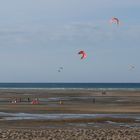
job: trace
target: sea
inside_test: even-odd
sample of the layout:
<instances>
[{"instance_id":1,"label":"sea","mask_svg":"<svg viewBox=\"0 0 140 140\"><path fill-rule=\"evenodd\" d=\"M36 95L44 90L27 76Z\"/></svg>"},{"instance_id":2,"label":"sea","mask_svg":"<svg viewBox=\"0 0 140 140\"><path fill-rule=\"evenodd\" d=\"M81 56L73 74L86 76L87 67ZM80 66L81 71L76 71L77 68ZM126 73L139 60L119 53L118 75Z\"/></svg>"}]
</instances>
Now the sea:
<instances>
[{"instance_id":1,"label":"sea","mask_svg":"<svg viewBox=\"0 0 140 140\"><path fill-rule=\"evenodd\" d=\"M32 89L37 88L55 89L109 89L113 90L118 89L126 89L131 90L135 89L136 90L140 90L140 83L0 83L0 89L7 88L5 89L10 88L34 88Z\"/></svg>"}]
</instances>

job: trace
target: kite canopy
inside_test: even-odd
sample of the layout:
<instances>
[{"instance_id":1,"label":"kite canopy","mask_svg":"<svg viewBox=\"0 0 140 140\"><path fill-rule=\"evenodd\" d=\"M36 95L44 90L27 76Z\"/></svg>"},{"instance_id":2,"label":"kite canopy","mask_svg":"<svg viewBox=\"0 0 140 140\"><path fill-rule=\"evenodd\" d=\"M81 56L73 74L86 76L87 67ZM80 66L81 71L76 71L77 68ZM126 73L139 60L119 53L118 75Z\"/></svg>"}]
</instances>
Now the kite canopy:
<instances>
[{"instance_id":1,"label":"kite canopy","mask_svg":"<svg viewBox=\"0 0 140 140\"><path fill-rule=\"evenodd\" d=\"M109 21L112 23L119 25L120 24L120 20L118 18L114 17Z\"/></svg>"},{"instance_id":2,"label":"kite canopy","mask_svg":"<svg viewBox=\"0 0 140 140\"><path fill-rule=\"evenodd\" d=\"M129 66L129 70L131 70L135 69L135 66L131 64Z\"/></svg>"},{"instance_id":3,"label":"kite canopy","mask_svg":"<svg viewBox=\"0 0 140 140\"><path fill-rule=\"evenodd\" d=\"M63 69L63 67L59 67L58 72L61 72Z\"/></svg>"},{"instance_id":4,"label":"kite canopy","mask_svg":"<svg viewBox=\"0 0 140 140\"><path fill-rule=\"evenodd\" d=\"M87 56L87 54L82 50L77 53L81 55L82 55L81 58L82 59L86 58Z\"/></svg>"}]
</instances>

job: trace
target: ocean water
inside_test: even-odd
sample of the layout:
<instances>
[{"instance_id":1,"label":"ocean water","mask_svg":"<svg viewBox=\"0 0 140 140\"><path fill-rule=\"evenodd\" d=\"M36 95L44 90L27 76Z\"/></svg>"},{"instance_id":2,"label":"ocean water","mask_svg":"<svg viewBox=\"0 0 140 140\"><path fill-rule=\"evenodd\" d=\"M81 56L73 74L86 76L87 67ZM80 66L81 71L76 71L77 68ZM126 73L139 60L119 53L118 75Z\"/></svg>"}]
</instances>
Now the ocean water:
<instances>
[{"instance_id":1,"label":"ocean water","mask_svg":"<svg viewBox=\"0 0 140 140\"><path fill-rule=\"evenodd\" d=\"M140 83L0 83L0 88L39 88L56 89L137 89L135 90L140 89Z\"/></svg>"}]
</instances>

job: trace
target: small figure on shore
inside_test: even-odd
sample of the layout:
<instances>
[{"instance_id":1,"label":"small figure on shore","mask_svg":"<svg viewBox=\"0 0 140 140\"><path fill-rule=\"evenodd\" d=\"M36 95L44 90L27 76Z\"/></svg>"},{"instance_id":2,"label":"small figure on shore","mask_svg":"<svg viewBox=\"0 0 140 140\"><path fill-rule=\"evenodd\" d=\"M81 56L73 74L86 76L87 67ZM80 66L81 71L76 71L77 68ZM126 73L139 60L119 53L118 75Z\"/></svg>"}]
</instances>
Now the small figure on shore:
<instances>
[{"instance_id":1,"label":"small figure on shore","mask_svg":"<svg viewBox=\"0 0 140 140\"><path fill-rule=\"evenodd\" d=\"M19 102L21 102L21 98L19 98Z\"/></svg>"},{"instance_id":2,"label":"small figure on shore","mask_svg":"<svg viewBox=\"0 0 140 140\"><path fill-rule=\"evenodd\" d=\"M60 105L64 104L63 101L60 100L59 103Z\"/></svg>"},{"instance_id":3,"label":"small figure on shore","mask_svg":"<svg viewBox=\"0 0 140 140\"><path fill-rule=\"evenodd\" d=\"M12 99L12 103L17 103L17 99L16 97L13 101Z\"/></svg>"},{"instance_id":4,"label":"small figure on shore","mask_svg":"<svg viewBox=\"0 0 140 140\"><path fill-rule=\"evenodd\" d=\"M104 91L102 91L102 95L106 95L106 92Z\"/></svg>"},{"instance_id":5,"label":"small figure on shore","mask_svg":"<svg viewBox=\"0 0 140 140\"><path fill-rule=\"evenodd\" d=\"M37 98L33 100L32 100L31 104L39 104L39 99Z\"/></svg>"},{"instance_id":6,"label":"small figure on shore","mask_svg":"<svg viewBox=\"0 0 140 140\"><path fill-rule=\"evenodd\" d=\"M93 103L95 103L95 98L93 98Z\"/></svg>"},{"instance_id":7,"label":"small figure on shore","mask_svg":"<svg viewBox=\"0 0 140 140\"><path fill-rule=\"evenodd\" d=\"M27 101L28 99L28 102L30 102L30 98L28 97Z\"/></svg>"}]
</instances>

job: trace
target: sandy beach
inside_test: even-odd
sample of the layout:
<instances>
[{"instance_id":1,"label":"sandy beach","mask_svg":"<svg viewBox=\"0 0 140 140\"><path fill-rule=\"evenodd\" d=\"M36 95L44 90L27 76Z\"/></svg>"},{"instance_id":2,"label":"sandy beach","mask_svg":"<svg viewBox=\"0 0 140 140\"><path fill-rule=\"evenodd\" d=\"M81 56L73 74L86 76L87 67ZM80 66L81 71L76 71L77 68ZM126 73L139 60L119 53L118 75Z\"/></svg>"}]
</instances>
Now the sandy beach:
<instances>
[{"instance_id":1,"label":"sandy beach","mask_svg":"<svg viewBox=\"0 0 140 140\"><path fill-rule=\"evenodd\" d=\"M64 139L75 140L112 139L119 140L128 139L136 140L140 139L140 91L136 90L110 90L106 91L98 90L59 90L37 89L0 89L0 139L5 139L9 140L16 139L26 139L43 140L47 139L60 140ZM36 99L38 100L38 104L32 104L31 102Z\"/></svg>"},{"instance_id":2,"label":"sandy beach","mask_svg":"<svg viewBox=\"0 0 140 140\"><path fill-rule=\"evenodd\" d=\"M108 140L139 140L140 138L140 130L136 129L122 128L109 128L101 129L103 128L97 129L79 128L62 128L56 129L49 128L51 129L0 129L0 135L1 133L0 139L3 140L16 140L14 139L23 140L101 140L99 139Z\"/></svg>"},{"instance_id":3,"label":"sandy beach","mask_svg":"<svg viewBox=\"0 0 140 140\"><path fill-rule=\"evenodd\" d=\"M122 90L106 91L103 95L103 91L95 90L56 90L34 89L4 89L6 90L2 89L0 91L0 108L1 112L29 112L34 113L38 112L43 113L140 113L140 91L128 91ZM32 100L38 98L39 100L39 104L33 105L31 103ZM11 102L16 99L18 100L22 100L20 101L15 104ZM63 104L59 104L61 100ZM30 101L28 103L28 99L29 97Z\"/></svg>"}]
</instances>

